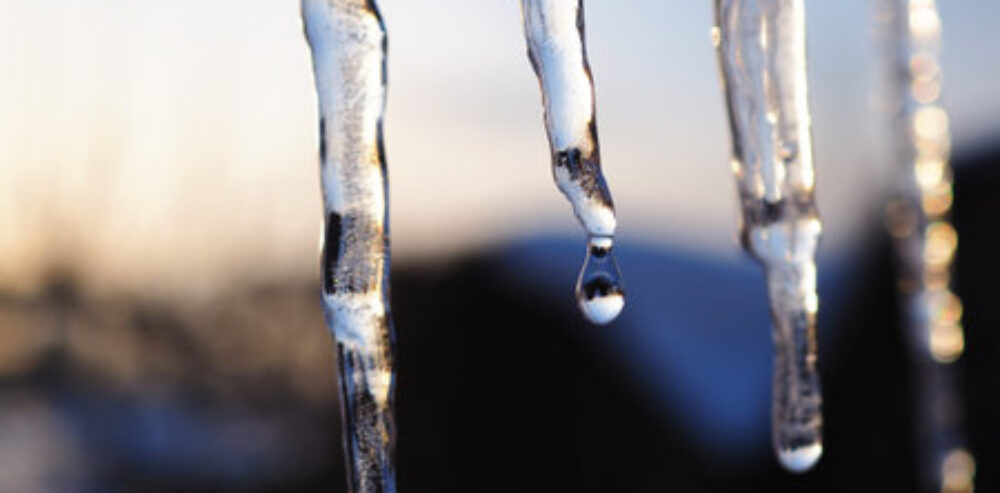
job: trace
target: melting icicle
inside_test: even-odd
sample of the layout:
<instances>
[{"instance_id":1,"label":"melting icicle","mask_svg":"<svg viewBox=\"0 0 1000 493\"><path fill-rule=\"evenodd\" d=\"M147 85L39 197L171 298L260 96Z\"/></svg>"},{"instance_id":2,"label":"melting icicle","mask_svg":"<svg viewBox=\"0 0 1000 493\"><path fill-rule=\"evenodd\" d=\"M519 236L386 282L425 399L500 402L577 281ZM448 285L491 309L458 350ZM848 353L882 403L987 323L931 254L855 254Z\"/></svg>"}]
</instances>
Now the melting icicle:
<instances>
[{"instance_id":1,"label":"melting icicle","mask_svg":"<svg viewBox=\"0 0 1000 493\"><path fill-rule=\"evenodd\" d=\"M596 127L593 84L585 48L583 0L522 0L521 4L529 57L541 87L545 112L545 120L552 156L553 175L558 187L571 203L575 214L589 236L587 255L577 283L575 292L580 308L587 318L596 324L606 324L618 316L624 305L624 286L613 251L616 218L611 195L601 171L600 156Z\"/></svg>"},{"instance_id":2,"label":"melting icicle","mask_svg":"<svg viewBox=\"0 0 1000 493\"><path fill-rule=\"evenodd\" d=\"M338 351L345 448L350 489L355 492L395 492L395 475L391 448L393 437L392 395L394 378L393 363L393 333L389 311L388 286L389 262L385 163L382 142L382 119L385 95L385 59L386 37L380 14L372 0L301 0L306 37L311 48L319 103L321 177L326 225L322 253L322 298L326 321L335 336Z\"/></svg>"},{"instance_id":3,"label":"melting icicle","mask_svg":"<svg viewBox=\"0 0 1000 493\"><path fill-rule=\"evenodd\" d=\"M624 305L624 296L620 271L616 262L610 251L613 245L613 239L609 237L590 237L584 265L580 273L575 290L580 307L590 320L598 324L606 324L613 320L621 311Z\"/></svg>"},{"instance_id":4,"label":"melting icicle","mask_svg":"<svg viewBox=\"0 0 1000 493\"><path fill-rule=\"evenodd\" d=\"M775 359L772 436L779 459L785 468L797 473L810 469L822 455L820 386L816 366L816 344L815 325L817 308L815 252L822 228L814 202L814 173L807 97L804 6L802 0L715 0L715 25L712 32L722 76L732 134L732 168L737 180L742 213L741 237L744 248L765 268L774 327Z\"/></svg>"},{"instance_id":5,"label":"melting icicle","mask_svg":"<svg viewBox=\"0 0 1000 493\"><path fill-rule=\"evenodd\" d=\"M900 286L917 374L920 379L919 431L923 445L923 491L972 492L975 460L964 448L960 400L955 394L955 376L952 364L964 351L964 336L961 324L962 303L950 289L951 267L958 238L948 219L952 198L951 170L948 163L951 144L947 113L940 104L941 72L939 57L941 38L941 22L934 0L887 0L892 27L891 52L891 80L897 111L895 116L898 170L897 193L885 211L889 231L896 240Z\"/></svg>"}]
</instances>

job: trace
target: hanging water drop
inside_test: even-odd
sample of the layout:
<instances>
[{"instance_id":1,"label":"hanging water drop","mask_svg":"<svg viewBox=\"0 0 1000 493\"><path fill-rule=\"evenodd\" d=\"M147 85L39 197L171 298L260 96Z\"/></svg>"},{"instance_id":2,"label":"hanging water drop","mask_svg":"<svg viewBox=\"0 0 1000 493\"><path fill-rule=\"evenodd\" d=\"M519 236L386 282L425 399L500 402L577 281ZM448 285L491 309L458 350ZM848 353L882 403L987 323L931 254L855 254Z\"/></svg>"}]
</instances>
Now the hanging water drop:
<instances>
[{"instance_id":1,"label":"hanging water drop","mask_svg":"<svg viewBox=\"0 0 1000 493\"><path fill-rule=\"evenodd\" d=\"M822 227L816 211L805 57L805 22L803 0L715 0L715 24L711 33L720 66L732 134L732 167L737 180L741 210L741 236L744 248L763 266L766 274L774 330L775 358L772 412L772 439L780 463L791 472L802 472L811 468L822 456L820 387L816 364L816 317L817 309L815 253Z\"/></svg>"},{"instance_id":2,"label":"hanging water drop","mask_svg":"<svg viewBox=\"0 0 1000 493\"><path fill-rule=\"evenodd\" d=\"M578 303L585 316L594 323L603 324L610 322L620 313L624 305L624 291L620 274L612 252L616 224L615 211L610 192L602 173L596 126L593 83L585 47L583 0L522 0L521 5L529 58L540 83L545 111L545 121L552 157L552 172L558 187L571 203L575 214L590 238L588 253L576 287ZM596 243L599 255L594 254Z\"/></svg>"},{"instance_id":3,"label":"hanging water drop","mask_svg":"<svg viewBox=\"0 0 1000 493\"><path fill-rule=\"evenodd\" d=\"M389 264L385 163L382 140L382 118L385 96L385 56L386 36L380 15L373 0L302 0L301 5L306 37L311 48L319 104L320 164L324 203L325 231L322 250L322 298L326 323L334 335L338 351L340 390L349 489L354 492L395 492L395 475L391 446L393 438L392 392L394 379L393 352L393 331L389 314L388 278Z\"/></svg>"},{"instance_id":4,"label":"hanging water drop","mask_svg":"<svg viewBox=\"0 0 1000 493\"><path fill-rule=\"evenodd\" d=\"M591 237L588 243L588 249L583 267L578 278L575 291L577 300L581 310L590 321L596 324L606 324L618 316L624 306L624 292L623 283L618 265L612 253L613 241L610 237Z\"/></svg>"}]
</instances>

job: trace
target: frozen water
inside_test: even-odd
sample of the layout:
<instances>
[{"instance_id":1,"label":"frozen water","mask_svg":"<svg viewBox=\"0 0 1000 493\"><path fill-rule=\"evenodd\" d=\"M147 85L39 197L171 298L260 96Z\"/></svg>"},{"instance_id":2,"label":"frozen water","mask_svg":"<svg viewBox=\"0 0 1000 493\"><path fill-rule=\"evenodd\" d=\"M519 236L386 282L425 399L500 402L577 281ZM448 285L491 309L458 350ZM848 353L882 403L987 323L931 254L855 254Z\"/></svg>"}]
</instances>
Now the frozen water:
<instances>
[{"instance_id":1,"label":"frozen water","mask_svg":"<svg viewBox=\"0 0 1000 493\"><path fill-rule=\"evenodd\" d=\"M897 166L896 193L886 209L887 225L896 242L900 287L916 373L920 381L917 408L920 430L922 489L929 491L972 492L975 460L965 449L961 398L957 395L955 370L951 364L963 354L965 346L961 299L950 289L952 263L959 238L948 218L952 202L952 176L949 162L951 143L948 114L941 103L942 77L939 55L941 48L941 20L934 0L886 0L883 6L888 8L885 18L890 20L890 79L893 99Z\"/></svg>"},{"instance_id":2,"label":"frozen water","mask_svg":"<svg viewBox=\"0 0 1000 493\"><path fill-rule=\"evenodd\" d=\"M529 57L540 84L545 112L545 122L552 155L553 176L558 187L571 203L575 214L590 238L600 238L602 261L593 262L590 252L581 272L576 291L579 304L584 314L594 323L603 324L612 321L624 307L624 291L612 251L616 222L613 200L601 170L600 154L596 126L593 82L586 54L582 0L522 0L521 4ZM592 264L607 264L615 266L610 276L590 274L588 266Z\"/></svg>"},{"instance_id":3,"label":"frozen water","mask_svg":"<svg viewBox=\"0 0 1000 493\"><path fill-rule=\"evenodd\" d=\"M337 342L345 448L350 490L357 492L395 492L395 476L391 445L393 438L392 394L394 377L393 356L393 333L389 311L388 282L389 264L385 161L382 140L382 119L385 96L385 58L386 36L380 15L373 0L303 0L301 5L306 37L311 48L319 104L320 162L325 224L322 251L322 298L326 321Z\"/></svg>"},{"instance_id":4,"label":"frozen water","mask_svg":"<svg viewBox=\"0 0 1000 493\"><path fill-rule=\"evenodd\" d=\"M804 6L802 0L715 0L715 23L712 33L722 76L732 136L732 168L737 181L741 211L741 238L744 248L762 265L766 273L774 331L775 359L772 414L773 444L783 465L792 472L802 472L813 466L822 452L821 394L816 366L816 319L817 307L815 254L822 227L816 210L806 71Z\"/></svg>"},{"instance_id":5,"label":"frozen water","mask_svg":"<svg viewBox=\"0 0 1000 493\"><path fill-rule=\"evenodd\" d=\"M797 448L779 450L778 454L780 462L787 470L798 473L807 471L812 468L822 455L822 444L815 443L801 448Z\"/></svg>"}]
</instances>

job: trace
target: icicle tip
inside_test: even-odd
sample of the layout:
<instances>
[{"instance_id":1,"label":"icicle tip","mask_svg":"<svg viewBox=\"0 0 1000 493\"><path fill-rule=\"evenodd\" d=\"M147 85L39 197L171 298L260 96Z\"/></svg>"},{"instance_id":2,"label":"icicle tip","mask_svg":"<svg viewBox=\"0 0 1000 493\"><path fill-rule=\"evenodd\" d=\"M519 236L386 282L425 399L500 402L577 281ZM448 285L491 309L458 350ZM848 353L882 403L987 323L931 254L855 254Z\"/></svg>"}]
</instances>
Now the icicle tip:
<instances>
[{"instance_id":1,"label":"icicle tip","mask_svg":"<svg viewBox=\"0 0 1000 493\"><path fill-rule=\"evenodd\" d=\"M822 445L818 443L814 443L803 447L790 448L779 450L778 455L780 461L783 467L787 470L794 473L803 473L812 469L819 460L822 455L823 449Z\"/></svg>"}]
</instances>

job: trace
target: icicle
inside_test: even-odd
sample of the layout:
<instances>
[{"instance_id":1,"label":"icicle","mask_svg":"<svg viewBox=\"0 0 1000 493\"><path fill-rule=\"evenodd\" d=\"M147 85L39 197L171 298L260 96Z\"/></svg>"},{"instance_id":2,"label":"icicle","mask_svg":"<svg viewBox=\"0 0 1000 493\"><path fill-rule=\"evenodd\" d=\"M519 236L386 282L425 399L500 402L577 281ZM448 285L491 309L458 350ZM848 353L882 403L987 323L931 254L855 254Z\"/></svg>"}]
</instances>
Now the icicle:
<instances>
[{"instance_id":1,"label":"icicle","mask_svg":"<svg viewBox=\"0 0 1000 493\"><path fill-rule=\"evenodd\" d=\"M540 83L545 111L545 120L552 156L553 175L558 187L571 203L575 214L589 236L587 255L575 288L577 300L582 311L593 323L605 324L617 317L624 305L624 289L622 277L612 251L616 224L615 211L610 193L601 171L600 156L596 126L593 84L585 48L583 0L522 0L521 4L529 57Z\"/></svg>"},{"instance_id":2,"label":"icicle","mask_svg":"<svg viewBox=\"0 0 1000 493\"><path fill-rule=\"evenodd\" d=\"M814 199L814 175L807 94L804 9L802 0L715 0L715 25L712 32L724 86L732 134L732 168L737 181L742 212L741 233L742 246L765 268L774 327L775 358L772 435L779 459L786 469L797 473L810 469L822 454L821 425L821 398L816 363L815 323L817 308L815 253L821 230Z\"/></svg>"},{"instance_id":3,"label":"icicle","mask_svg":"<svg viewBox=\"0 0 1000 493\"><path fill-rule=\"evenodd\" d=\"M964 336L961 324L962 303L950 288L951 266L957 243L957 234L948 220L952 199L951 170L948 163L951 144L947 113L940 104L941 70L939 61L941 22L934 0L887 0L892 21L891 79L896 107L896 158L899 163L896 195L885 211L890 233L895 238L900 275L899 282L917 373L923 384L918 386L921 394L919 427L924 449L924 491L971 492L976 461L965 449L961 426L961 405L955 393L955 376L951 363L960 357L964 349Z\"/></svg>"},{"instance_id":4,"label":"icicle","mask_svg":"<svg viewBox=\"0 0 1000 493\"><path fill-rule=\"evenodd\" d=\"M324 199L325 231L322 252L322 298L327 326L333 331L338 350L345 449L350 489L355 492L395 492L395 474L391 447L393 439L392 395L394 379L393 360L393 333L389 311L388 281L389 261L385 162L382 144L382 116L384 107L386 34L377 8L373 0L301 0L306 37L311 47L319 105L321 179Z\"/></svg>"}]
</instances>

